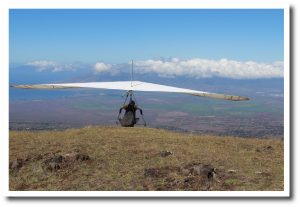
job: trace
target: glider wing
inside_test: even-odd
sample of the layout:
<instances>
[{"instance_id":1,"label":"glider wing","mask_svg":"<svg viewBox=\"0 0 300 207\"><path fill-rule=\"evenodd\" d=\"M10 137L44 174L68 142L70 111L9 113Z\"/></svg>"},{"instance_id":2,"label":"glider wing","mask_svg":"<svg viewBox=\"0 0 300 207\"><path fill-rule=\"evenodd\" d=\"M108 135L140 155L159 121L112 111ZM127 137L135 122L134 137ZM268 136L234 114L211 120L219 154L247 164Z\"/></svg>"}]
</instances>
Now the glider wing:
<instances>
[{"instance_id":1,"label":"glider wing","mask_svg":"<svg viewBox=\"0 0 300 207\"><path fill-rule=\"evenodd\" d=\"M89 88L110 89L131 91L142 91L165 92L174 92L181 93L198 96L212 98L229 100L234 101L239 101L250 100L244 97L238 96L211 93L207 92L193 90L174 87L162 85L143 82L137 81L120 81L118 82L99 82L77 83L52 84L32 85L12 85L11 87L27 89L56 89L79 88Z\"/></svg>"}]
</instances>

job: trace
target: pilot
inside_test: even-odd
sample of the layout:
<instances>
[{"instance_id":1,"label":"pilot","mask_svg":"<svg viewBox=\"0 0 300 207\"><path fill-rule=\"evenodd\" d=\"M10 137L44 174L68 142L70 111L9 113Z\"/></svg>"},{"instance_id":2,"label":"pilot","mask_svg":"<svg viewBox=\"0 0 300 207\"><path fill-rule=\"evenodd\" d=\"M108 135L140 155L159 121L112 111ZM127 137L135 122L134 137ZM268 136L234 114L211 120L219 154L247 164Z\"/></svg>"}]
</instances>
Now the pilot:
<instances>
[{"instance_id":1,"label":"pilot","mask_svg":"<svg viewBox=\"0 0 300 207\"><path fill-rule=\"evenodd\" d=\"M137 109L140 110L140 114L143 115L142 110L142 109L138 107L139 106L134 104L136 103L132 100L128 105L124 105L124 106L120 108L119 113L120 115L123 108L124 109L126 110L125 114L129 112L130 111L132 111L134 116L134 120L135 120L136 112Z\"/></svg>"}]
</instances>

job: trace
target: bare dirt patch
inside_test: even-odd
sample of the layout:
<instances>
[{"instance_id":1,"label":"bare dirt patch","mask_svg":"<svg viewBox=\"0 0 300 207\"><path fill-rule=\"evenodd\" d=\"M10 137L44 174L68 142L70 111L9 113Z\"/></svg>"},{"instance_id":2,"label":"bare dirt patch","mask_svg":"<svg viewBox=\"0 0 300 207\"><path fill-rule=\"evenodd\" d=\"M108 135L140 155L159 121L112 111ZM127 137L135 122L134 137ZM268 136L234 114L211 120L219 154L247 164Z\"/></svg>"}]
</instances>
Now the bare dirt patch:
<instances>
[{"instance_id":1,"label":"bare dirt patch","mask_svg":"<svg viewBox=\"0 0 300 207\"><path fill-rule=\"evenodd\" d=\"M151 168L144 170L144 174L145 180L143 185L147 190L166 191L179 189L187 191L197 191L216 190L220 190L225 180L227 179L225 170L220 170L216 168L209 164L197 163L192 162L190 163L185 163L180 165L180 167Z\"/></svg>"},{"instance_id":2,"label":"bare dirt patch","mask_svg":"<svg viewBox=\"0 0 300 207\"><path fill-rule=\"evenodd\" d=\"M60 150L57 150L55 153L51 152L45 153L44 155L38 154L33 154L35 155L30 154L28 155L24 158L18 158L10 162L9 167L10 170L19 171L24 171L25 167L29 165L30 164L35 166L33 170L32 169L32 173L39 172L49 171L53 172L56 171L60 172L67 171L74 169L76 165L84 161L90 161L90 157L84 153L81 153L80 150L74 148L70 153L63 154L62 155Z\"/></svg>"}]
</instances>

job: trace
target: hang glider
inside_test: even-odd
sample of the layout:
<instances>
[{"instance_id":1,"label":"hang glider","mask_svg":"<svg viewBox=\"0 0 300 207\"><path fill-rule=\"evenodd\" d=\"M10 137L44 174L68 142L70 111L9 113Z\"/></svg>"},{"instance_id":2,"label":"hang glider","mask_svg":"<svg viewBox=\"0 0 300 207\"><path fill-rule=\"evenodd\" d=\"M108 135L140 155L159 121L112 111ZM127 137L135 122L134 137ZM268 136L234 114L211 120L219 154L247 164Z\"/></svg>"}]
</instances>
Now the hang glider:
<instances>
[{"instance_id":1,"label":"hang glider","mask_svg":"<svg viewBox=\"0 0 300 207\"><path fill-rule=\"evenodd\" d=\"M242 101L249 100L248 98L239 96L220 94L206 92L193 90L174 87L156 84L137 81L121 81L117 82L98 82L76 83L50 84L34 85L12 85L11 87L17 88L30 89L57 89L80 88L89 88L110 89L130 91L135 91L168 92L174 92L209 98L221 99L233 101Z\"/></svg>"}]
</instances>

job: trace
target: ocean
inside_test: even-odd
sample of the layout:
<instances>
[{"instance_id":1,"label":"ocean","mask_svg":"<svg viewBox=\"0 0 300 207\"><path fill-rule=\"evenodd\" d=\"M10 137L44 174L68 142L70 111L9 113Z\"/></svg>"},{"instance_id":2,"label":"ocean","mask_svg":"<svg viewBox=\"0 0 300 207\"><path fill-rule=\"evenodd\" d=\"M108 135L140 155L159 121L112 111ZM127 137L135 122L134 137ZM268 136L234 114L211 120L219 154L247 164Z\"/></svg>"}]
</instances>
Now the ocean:
<instances>
[{"instance_id":1,"label":"ocean","mask_svg":"<svg viewBox=\"0 0 300 207\"><path fill-rule=\"evenodd\" d=\"M9 87L9 100L31 99L50 99L64 97L72 96L77 94L77 92L76 92L71 89L48 89L50 90L42 89L25 89L15 88ZM14 74L10 73L9 80L9 86L12 85L28 85L43 84L52 82L63 78L65 78L60 76L59 78L56 76L49 74L51 75L29 74Z\"/></svg>"},{"instance_id":2,"label":"ocean","mask_svg":"<svg viewBox=\"0 0 300 207\"><path fill-rule=\"evenodd\" d=\"M70 90L63 90L59 89L55 90L48 89L50 90L34 89L26 89L14 88L10 87L9 90L9 100L13 100L30 99L50 99L64 97L72 96L77 94L78 93Z\"/></svg>"}]
</instances>

